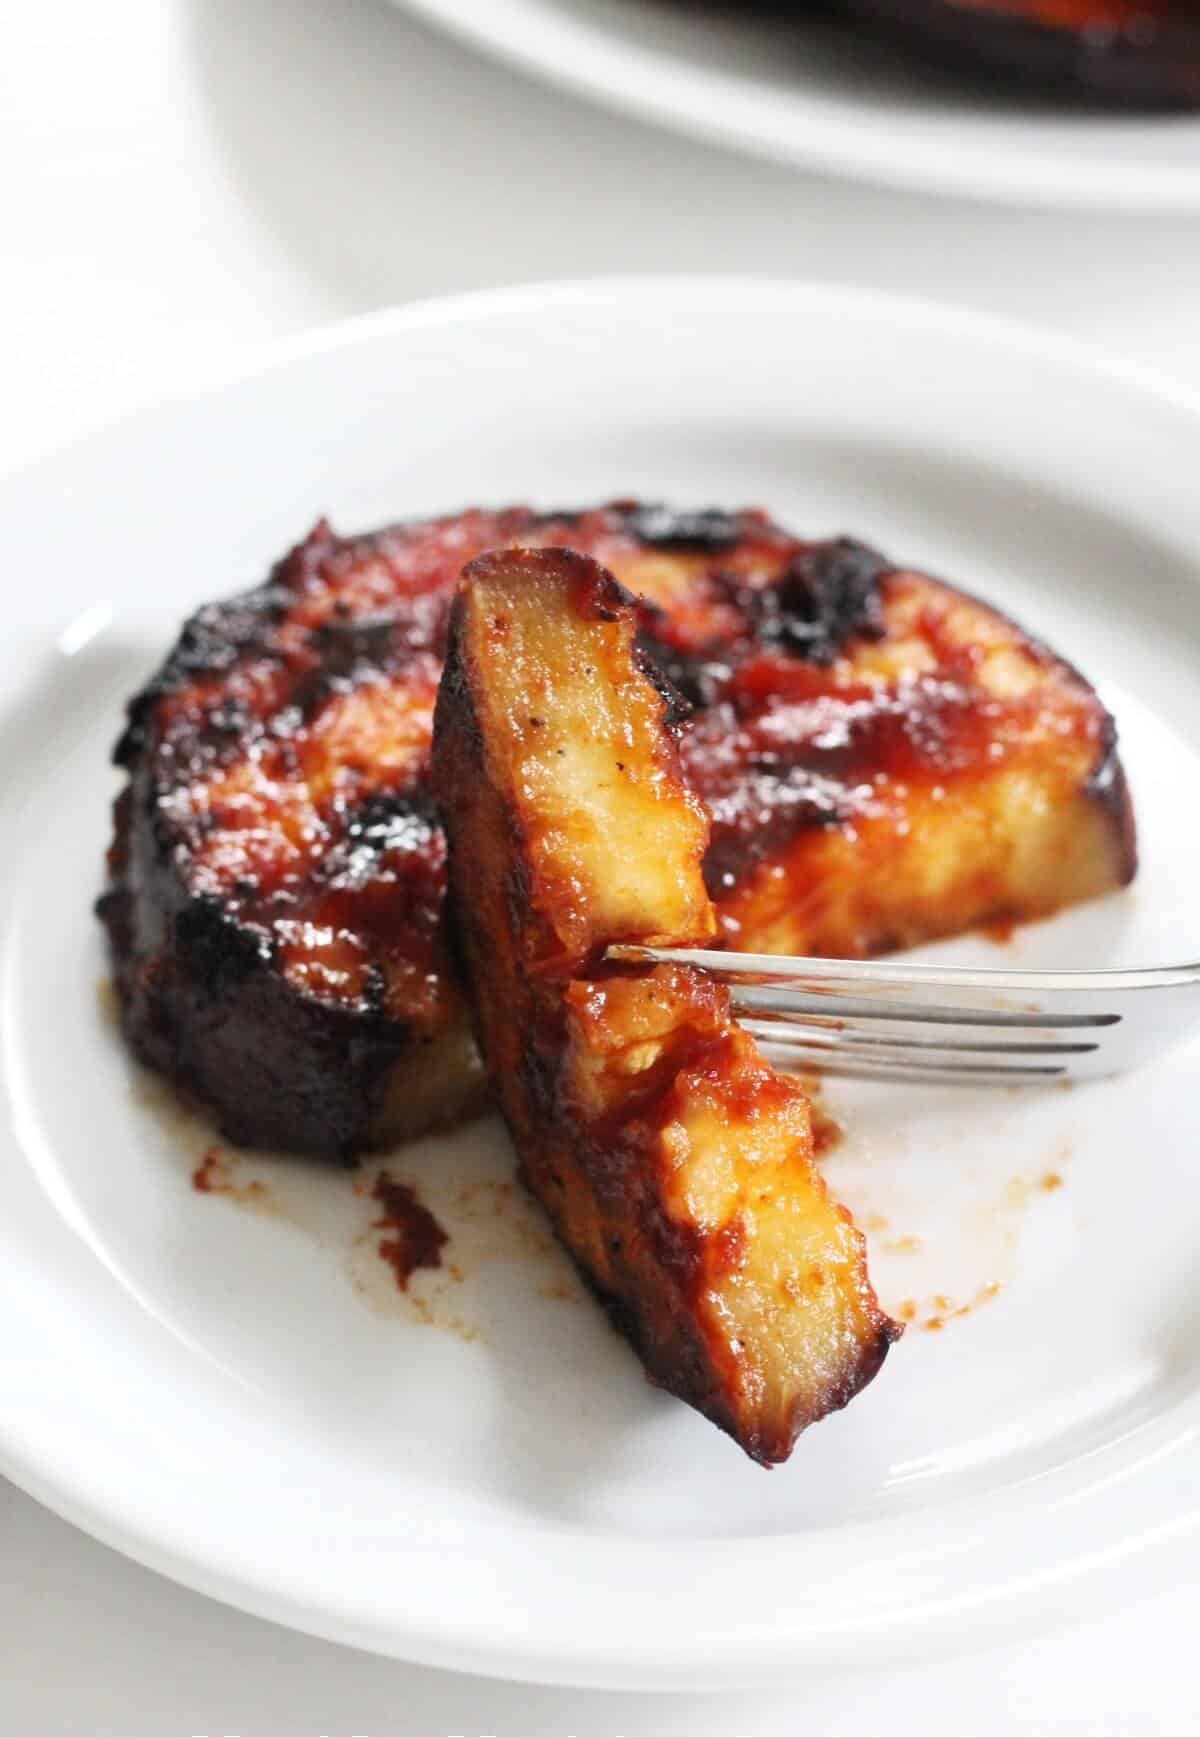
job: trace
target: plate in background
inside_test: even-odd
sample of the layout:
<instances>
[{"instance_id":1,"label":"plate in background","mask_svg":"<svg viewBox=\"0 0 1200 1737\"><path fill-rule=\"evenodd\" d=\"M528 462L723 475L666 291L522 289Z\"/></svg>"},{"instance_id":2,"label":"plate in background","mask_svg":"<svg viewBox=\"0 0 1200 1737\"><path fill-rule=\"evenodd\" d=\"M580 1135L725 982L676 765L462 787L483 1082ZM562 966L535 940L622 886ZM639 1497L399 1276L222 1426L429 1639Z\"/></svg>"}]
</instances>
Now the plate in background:
<instances>
[{"instance_id":1,"label":"plate in background","mask_svg":"<svg viewBox=\"0 0 1200 1737\"><path fill-rule=\"evenodd\" d=\"M906 60L868 32L809 16L798 5L792 17L749 16L735 4L715 5L703 0L460 0L402 0L405 4L472 43L557 84L643 119L804 168L913 190L1031 205L1156 212L1200 206L1200 116L1089 112L1004 91L991 93Z\"/></svg>"},{"instance_id":2,"label":"plate in background","mask_svg":"<svg viewBox=\"0 0 1200 1737\"><path fill-rule=\"evenodd\" d=\"M0 795L6 850L0 919L0 1303L7 1326L0 1406L0 1470L103 1540L205 1592L323 1636L430 1663L531 1679L615 1686L699 1687L949 1653L1044 1628L1193 1569L1200 1484L1195 1438L1200 1415L1200 1187L1195 1162L1195 1045L1138 1078L1031 1096L845 1086L829 1096L849 1128L829 1177L867 1225L884 1302L913 1301L915 1323L867 1394L802 1438L790 1465L766 1475L694 1413L649 1388L510 1184L512 1155L492 1123L405 1150L390 1161L449 1221L460 1273L424 1274L409 1300L391 1290L370 1203L346 1175L283 1161L230 1161L130 1065L112 1024L97 927L90 914L115 780L105 763L121 705L196 601L252 582L322 512L344 529L481 500L585 501L636 492L688 504L759 502L813 536L847 530L982 592L1081 663L1117 710L1142 827L1144 868L1133 891L1028 930L1002 955L986 940L957 943L942 956L1066 966L1200 955L1200 825L1180 793L1200 787L1200 502L1194 484L1198 408L1065 342L944 309L833 289L711 280L535 287L438 303L355 322L289 347L239 379L143 413L38 464L0 491L0 522L17 624L0 645ZM197 1195L191 1173L206 1161L217 1195Z\"/></svg>"}]
</instances>

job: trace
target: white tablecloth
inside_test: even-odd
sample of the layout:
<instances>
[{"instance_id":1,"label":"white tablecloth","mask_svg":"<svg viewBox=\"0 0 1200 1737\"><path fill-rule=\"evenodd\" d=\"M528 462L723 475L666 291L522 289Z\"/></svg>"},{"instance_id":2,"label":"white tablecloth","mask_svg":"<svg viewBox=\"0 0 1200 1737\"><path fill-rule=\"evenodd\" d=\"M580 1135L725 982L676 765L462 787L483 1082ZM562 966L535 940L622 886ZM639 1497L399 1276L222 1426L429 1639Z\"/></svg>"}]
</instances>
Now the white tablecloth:
<instances>
[{"instance_id":1,"label":"white tablecloth","mask_svg":"<svg viewBox=\"0 0 1200 1737\"><path fill-rule=\"evenodd\" d=\"M441 291L565 275L720 270L865 282L1006 311L1092 338L1200 388L1200 222L1011 213L854 188L729 156L589 109L464 52L378 0L47 0L6 8L0 63L0 469L14 465L122 408L313 323ZM466 1737L892 1737L1193 1737L1200 1729L1199 1580L1083 1628L911 1674L872 1674L732 1697L652 1697L541 1690L450 1676L354 1654L244 1617L158 1579L91 1542L0 1481L0 1734L4 1737L319 1737Z\"/></svg>"}]
</instances>

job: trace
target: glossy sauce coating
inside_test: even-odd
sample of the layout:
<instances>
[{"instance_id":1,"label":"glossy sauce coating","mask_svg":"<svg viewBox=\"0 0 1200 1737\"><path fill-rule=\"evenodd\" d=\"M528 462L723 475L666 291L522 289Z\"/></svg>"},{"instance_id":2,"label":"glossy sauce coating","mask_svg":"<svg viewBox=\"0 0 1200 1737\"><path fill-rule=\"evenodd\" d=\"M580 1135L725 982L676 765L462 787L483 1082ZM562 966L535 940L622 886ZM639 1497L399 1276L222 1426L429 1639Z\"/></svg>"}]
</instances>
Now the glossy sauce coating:
<instances>
[{"instance_id":1,"label":"glossy sauce coating","mask_svg":"<svg viewBox=\"0 0 1200 1737\"><path fill-rule=\"evenodd\" d=\"M568 550L490 554L464 571L435 722L435 777L449 833L452 899L481 1047L526 1180L585 1276L642 1357L652 1380L695 1405L765 1465L786 1459L801 1429L848 1402L878 1371L901 1328L882 1311L867 1275L864 1242L815 1169L809 1105L798 1079L774 1072L734 1018L728 989L688 966L620 967L603 961L613 941L697 943L715 926L701 874L708 822L681 774L676 725L637 645L637 604L601 568Z\"/></svg>"},{"instance_id":2,"label":"glossy sauce coating","mask_svg":"<svg viewBox=\"0 0 1200 1737\"><path fill-rule=\"evenodd\" d=\"M274 570L267 587L195 616L160 675L134 702L117 758L130 767L150 757L158 828L169 836L189 896L209 902L304 995L436 1025L445 966L440 923L445 886L444 842L429 787L429 748L450 596L464 562L498 544L567 544L596 556L645 598L646 644L699 699L703 670L722 657L734 666L762 643L775 643L804 608L815 617L811 637L790 640L795 655L827 654L830 630L843 634L856 624L845 613L823 621L799 569L808 548L755 513L673 515L627 503L579 514L539 516L526 509L479 512L343 541L322 524ZM871 606L869 585L850 608L864 616Z\"/></svg>"},{"instance_id":3,"label":"glossy sauce coating","mask_svg":"<svg viewBox=\"0 0 1200 1737\"><path fill-rule=\"evenodd\" d=\"M116 757L130 777L119 803L102 915L110 931L126 1030L142 1057L218 1109L223 1133L235 1142L341 1155L450 1121L479 1107L482 1085L445 931L446 846L430 781L430 740L451 596L464 563L497 546L569 547L597 558L636 599L645 668L669 695L688 779L713 823L704 876L729 946L852 955L1046 911L1127 880L1133 869L1132 825L1109 717L1084 681L993 611L846 538L813 543L790 536L759 511L675 513L625 500L583 512L474 511L345 539L322 523L255 590L198 611L157 675L133 701ZM937 840L947 858L932 875L927 857ZM1025 833L1035 820L1046 838L1033 850Z\"/></svg>"}]
</instances>

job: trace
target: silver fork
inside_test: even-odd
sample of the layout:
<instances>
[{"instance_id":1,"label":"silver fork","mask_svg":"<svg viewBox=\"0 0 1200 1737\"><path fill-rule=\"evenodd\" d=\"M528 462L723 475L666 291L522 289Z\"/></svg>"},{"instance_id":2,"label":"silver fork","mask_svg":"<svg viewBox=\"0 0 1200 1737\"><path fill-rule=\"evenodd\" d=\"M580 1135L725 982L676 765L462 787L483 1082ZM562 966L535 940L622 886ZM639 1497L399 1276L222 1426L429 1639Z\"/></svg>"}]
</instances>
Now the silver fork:
<instances>
[{"instance_id":1,"label":"silver fork","mask_svg":"<svg viewBox=\"0 0 1200 1737\"><path fill-rule=\"evenodd\" d=\"M607 951L613 961L697 965L729 985L742 1026L756 1037L769 1060L790 1070L918 1084L1046 1085L1127 1071L1175 1045L1200 1021L1200 964L1134 970L1035 972L777 956L699 949L622 946Z\"/></svg>"}]
</instances>

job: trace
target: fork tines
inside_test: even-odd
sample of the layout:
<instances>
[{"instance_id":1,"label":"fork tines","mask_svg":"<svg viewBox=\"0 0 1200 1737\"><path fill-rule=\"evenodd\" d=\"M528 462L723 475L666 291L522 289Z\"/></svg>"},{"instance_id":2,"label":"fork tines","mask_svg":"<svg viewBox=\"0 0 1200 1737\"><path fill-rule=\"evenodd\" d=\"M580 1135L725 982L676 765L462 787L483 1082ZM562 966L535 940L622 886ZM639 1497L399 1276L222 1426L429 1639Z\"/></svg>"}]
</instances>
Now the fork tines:
<instances>
[{"instance_id":1,"label":"fork tines","mask_svg":"<svg viewBox=\"0 0 1200 1737\"><path fill-rule=\"evenodd\" d=\"M729 985L734 1006L770 1061L791 1069L924 1084L1047 1084L1067 1078L1112 1072L1155 1051L1180 1032L1178 999L1167 998L1176 1019L1164 1027L1162 997L1145 997L1150 988L1197 989L1200 969L1190 966L1135 972L1028 972L791 957L684 948L613 947L607 957L621 962L686 964L701 967Z\"/></svg>"}]
</instances>

